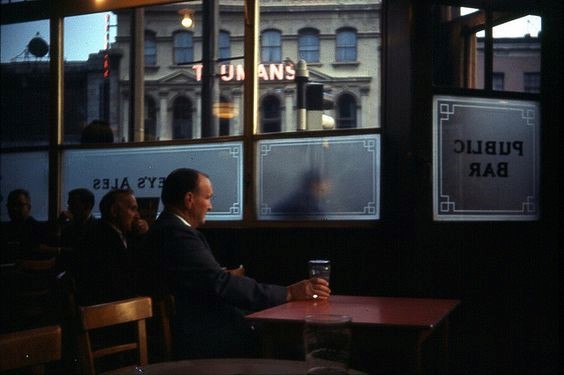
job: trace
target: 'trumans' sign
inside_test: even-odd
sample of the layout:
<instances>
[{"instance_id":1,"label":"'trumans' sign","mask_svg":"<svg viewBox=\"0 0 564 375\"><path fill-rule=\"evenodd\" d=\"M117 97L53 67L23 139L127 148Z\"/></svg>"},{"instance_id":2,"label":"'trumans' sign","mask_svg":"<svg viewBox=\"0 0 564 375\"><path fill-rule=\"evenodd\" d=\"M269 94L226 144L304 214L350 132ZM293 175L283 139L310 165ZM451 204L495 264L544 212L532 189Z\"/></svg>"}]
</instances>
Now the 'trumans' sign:
<instances>
[{"instance_id":1,"label":"'trumans' sign","mask_svg":"<svg viewBox=\"0 0 564 375\"><path fill-rule=\"evenodd\" d=\"M539 216L539 188L540 151L539 147L540 121L539 104L531 101L442 96L435 96L433 104L433 138L434 220L537 220Z\"/></svg>"},{"instance_id":2,"label":"'trumans' sign","mask_svg":"<svg viewBox=\"0 0 564 375\"><path fill-rule=\"evenodd\" d=\"M258 78L264 81L285 81L283 80L293 81L295 77L295 70L293 65L279 63L281 64L259 64L257 70ZM222 81L243 81L245 78L244 66L240 64L234 65L229 63L229 65L220 65L220 75ZM196 80L199 81L202 79L203 64L195 64L192 68L196 75Z\"/></svg>"}]
</instances>

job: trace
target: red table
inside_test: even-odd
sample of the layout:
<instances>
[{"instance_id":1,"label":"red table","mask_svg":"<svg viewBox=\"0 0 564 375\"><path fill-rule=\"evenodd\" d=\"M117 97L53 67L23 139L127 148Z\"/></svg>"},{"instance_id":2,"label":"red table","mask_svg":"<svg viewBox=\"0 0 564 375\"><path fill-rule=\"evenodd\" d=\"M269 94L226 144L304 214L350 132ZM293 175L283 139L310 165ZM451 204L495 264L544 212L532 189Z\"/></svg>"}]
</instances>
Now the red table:
<instances>
[{"instance_id":1,"label":"red table","mask_svg":"<svg viewBox=\"0 0 564 375\"><path fill-rule=\"evenodd\" d=\"M275 345L293 334L293 340L301 340L300 335L305 316L312 314L333 314L348 315L352 317L353 340L353 367L370 372L380 370L388 371L392 370L421 372L437 365L433 370L446 372L448 341L448 316L461 301L456 300L388 297L344 296L334 295L326 301L294 301L248 315L246 318L262 325L265 331L265 349L267 356L275 351ZM399 351L399 363L382 363L389 360L388 349ZM425 346L430 342L433 337L436 358L431 358L431 353ZM429 358L424 358L424 354L429 354Z\"/></svg>"},{"instance_id":2,"label":"red table","mask_svg":"<svg viewBox=\"0 0 564 375\"><path fill-rule=\"evenodd\" d=\"M132 366L111 371L103 374L110 375L219 375L303 375L306 369L305 362L301 361L280 360L274 359L234 358L226 359L210 359L188 360L156 363L145 366ZM351 369L348 375L367 375L365 373Z\"/></svg>"}]
</instances>

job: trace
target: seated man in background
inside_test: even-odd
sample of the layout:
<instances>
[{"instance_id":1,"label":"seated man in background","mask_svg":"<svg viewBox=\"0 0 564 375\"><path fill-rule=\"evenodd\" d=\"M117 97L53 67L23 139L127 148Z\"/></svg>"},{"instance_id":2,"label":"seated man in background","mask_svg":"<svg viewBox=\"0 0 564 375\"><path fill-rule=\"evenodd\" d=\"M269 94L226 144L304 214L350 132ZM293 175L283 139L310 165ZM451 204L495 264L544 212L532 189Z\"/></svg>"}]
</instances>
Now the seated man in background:
<instances>
[{"instance_id":1,"label":"seated man in background","mask_svg":"<svg viewBox=\"0 0 564 375\"><path fill-rule=\"evenodd\" d=\"M68 192L68 211L63 211L58 218L62 226L60 243L63 250L60 257L62 269L72 268L72 264L79 255L75 252L85 235L95 224L97 220L92 214L92 210L95 202L94 194L90 190L83 188L77 188Z\"/></svg>"},{"instance_id":2,"label":"seated man in background","mask_svg":"<svg viewBox=\"0 0 564 375\"><path fill-rule=\"evenodd\" d=\"M77 266L73 273L77 288L77 301L79 305L91 305L129 298L137 295L137 280L136 264L138 260L136 249L129 245L128 236L143 235L148 229L148 225L144 220L140 219L136 199L132 191L128 189L120 189L108 192L102 199L100 203L101 219L90 228L82 240L79 249L80 255L77 259Z\"/></svg>"},{"instance_id":3,"label":"seated man in background","mask_svg":"<svg viewBox=\"0 0 564 375\"><path fill-rule=\"evenodd\" d=\"M201 358L253 356L256 352L255 332L244 318L244 311L256 311L293 300L317 298L326 300L330 293L328 283L322 279L304 280L287 287L260 283L250 278L223 269L215 259L205 238L196 228L205 223L205 215L212 207L211 200L213 191L210 179L204 174L195 170L182 168L174 171L165 179L161 195L165 209L151 227L147 241L149 252L154 258L150 263L156 265L158 270L148 274L154 283L161 279L166 282L165 288L174 295L176 303L176 314L173 321L174 344L177 358Z\"/></svg>"},{"instance_id":4,"label":"seated man in background","mask_svg":"<svg viewBox=\"0 0 564 375\"><path fill-rule=\"evenodd\" d=\"M31 198L29 192L23 189L14 189L8 195L6 205L7 210L10 221L2 224L1 231L2 250L0 251L1 257L1 263L12 263L19 259L46 259L54 256L57 249L46 245L48 237L47 225L36 220L31 214Z\"/></svg>"}]
</instances>

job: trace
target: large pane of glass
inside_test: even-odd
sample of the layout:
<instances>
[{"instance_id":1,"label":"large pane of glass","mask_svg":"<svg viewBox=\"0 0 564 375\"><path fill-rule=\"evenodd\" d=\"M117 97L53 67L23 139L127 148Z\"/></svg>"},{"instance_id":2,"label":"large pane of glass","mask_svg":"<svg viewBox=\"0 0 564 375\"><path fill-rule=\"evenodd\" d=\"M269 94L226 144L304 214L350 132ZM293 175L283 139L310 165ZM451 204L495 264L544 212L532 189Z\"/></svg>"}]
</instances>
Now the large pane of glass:
<instances>
[{"instance_id":1,"label":"large pane of glass","mask_svg":"<svg viewBox=\"0 0 564 375\"><path fill-rule=\"evenodd\" d=\"M125 88L120 88L120 71L123 66L121 62L122 55L113 47L116 32L115 28L116 17L112 12L91 14L64 18L64 99L64 142L68 144L77 143L105 143L118 142L123 139L123 118L120 114L121 104L118 99Z\"/></svg>"},{"instance_id":2,"label":"large pane of glass","mask_svg":"<svg viewBox=\"0 0 564 375\"><path fill-rule=\"evenodd\" d=\"M260 11L261 32L259 76L259 117L258 132L293 132L297 130L316 130L340 128L374 128L380 126L380 94L381 34L380 30L381 0L369 0L349 2L338 1L306 2L291 2L292 12L288 11L288 3L272 0L262 0ZM306 70L297 73L297 63L301 60L306 61ZM306 99L298 104L298 93L304 90ZM321 89L309 89L308 84L321 84ZM299 82L295 78L308 75L306 79ZM336 108L338 102L343 104L341 108ZM304 108L308 111L304 117L302 113ZM305 127L302 120L297 120L306 117ZM338 116L344 120L338 121Z\"/></svg>"},{"instance_id":3,"label":"large pane of glass","mask_svg":"<svg viewBox=\"0 0 564 375\"><path fill-rule=\"evenodd\" d=\"M433 136L434 212L435 220L534 220L539 218L540 145L540 107L538 102L521 100L493 99L473 97L435 96L433 106Z\"/></svg>"},{"instance_id":4,"label":"large pane of glass","mask_svg":"<svg viewBox=\"0 0 564 375\"><path fill-rule=\"evenodd\" d=\"M532 82L531 77L540 76L540 52L541 48L539 34L541 30L541 17L530 15L519 17L513 13L494 11L489 13L482 9L448 6L436 6L434 20L433 78L434 84L440 86L479 89L488 89L487 82L491 79L491 89L497 91L530 92L540 92L540 81ZM491 52L487 50L486 35L485 31L488 14L491 20L492 36ZM486 68L488 52L492 54L490 71Z\"/></svg>"},{"instance_id":5,"label":"large pane of glass","mask_svg":"<svg viewBox=\"0 0 564 375\"><path fill-rule=\"evenodd\" d=\"M504 91L540 93L541 54L541 44L539 34L541 30L541 17L529 15L506 22L493 27L493 71L504 75ZM483 67L478 63L478 82L483 81ZM483 52L483 38L478 38L478 56ZM540 79L534 81L527 79L534 76Z\"/></svg>"},{"instance_id":6,"label":"large pane of glass","mask_svg":"<svg viewBox=\"0 0 564 375\"><path fill-rule=\"evenodd\" d=\"M118 64L120 83L119 94L114 102L125 123L118 139L143 141L189 139L243 134L243 89L244 71L242 63L244 44L243 2L219 1L218 7L219 19L215 22L222 27L215 30L205 20L204 4L200 1L184 2L143 8L139 28L144 30L145 39L136 43L143 43L145 63L143 77L143 121L132 130L127 116L130 109L129 80L131 46L134 42L130 35L133 13L129 10L116 12L117 39L110 47L120 58ZM215 47L206 57L204 47L209 37L215 41ZM207 59L213 66L209 70L203 65ZM183 22L187 16L191 19L191 23ZM211 89L209 93L205 93L204 86Z\"/></svg>"},{"instance_id":7,"label":"large pane of glass","mask_svg":"<svg viewBox=\"0 0 564 375\"><path fill-rule=\"evenodd\" d=\"M0 154L0 221L8 221L8 215L6 211L6 200L9 192L15 189L23 189L29 192L31 200L31 215L38 220L47 220L48 216L48 152L40 151L42 152L28 152L6 153Z\"/></svg>"},{"instance_id":8,"label":"large pane of glass","mask_svg":"<svg viewBox=\"0 0 564 375\"><path fill-rule=\"evenodd\" d=\"M45 20L31 22L3 25L0 28L1 75L0 80L1 103L0 126L0 147L47 145L48 141L49 115L50 111L49 40L49 22Z\"/></svg>"},{"instance_id":9,"label":"large pane of glass","mask_svg":"<svg viewBox=\"0 0 564 375\"><path fill-rule=\"evenodd\" d=\"M380 135L366 135L301 139L267 140L259 141L257 145L258 164L257 175L257 217L261 220L373 220L379 218L380 210L379 194L380 188Z\"/></svg>"},{"instance_id":10,"label":"large pane of glass","mask_svg":"<svg viewBox=\"0 0 564 375\"><path fill-rule=\"evenodd\" d=\"M243 134L243 118L244 114L243 107L244 89L243 85L245 76L243 60L244 54L244 15L243 2L236 2L225 0L219 0L219 20L218 61L216 68L219 79L219 97L214 97L212 104L212 114L219 119L218 135L222 136Z\"/></svg>"},{"instance_id":11,"label":"large pane of glass","mask_svg":"<svg viewBox=\"0 0 564 375\"><path fill-rule=\"evenodd\" d=\"M130 188L134 190L136 197L141 198L143 203L159 202L158 212L162 210L160 199L162 185L166 176L176 168L194 168L209 175L214 185L214 194L213 209L208 215L208 220L242 220L242 142L236 142L204 145L180 146L93 150L69 150L64 152L63 159L62 198L65 202L69 191L76 188L87 188L94 193L96 202L94 214L99 216L98 204L105 193L114 188Z\"/></svg>"}]
</instances>

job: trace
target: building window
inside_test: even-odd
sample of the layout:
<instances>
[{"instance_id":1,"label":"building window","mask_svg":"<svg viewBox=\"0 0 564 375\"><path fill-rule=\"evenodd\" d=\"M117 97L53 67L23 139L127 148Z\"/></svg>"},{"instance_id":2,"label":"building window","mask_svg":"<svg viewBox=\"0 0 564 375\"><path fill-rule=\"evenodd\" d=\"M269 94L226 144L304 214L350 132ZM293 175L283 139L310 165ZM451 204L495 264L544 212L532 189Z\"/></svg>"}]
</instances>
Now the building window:
<instances>
[{"instance_id":1,"label":"building window","mask_svg":"<svg viewBox=\"0 0 564 375\"><path fill-rule=\"evenodd\" d=\"M353 128L357 127L357 122L356 115L357 107L355 98L349 94L343 94L338 98L337 105L337 128Z\"/></svg>"},{"instance_id":2,"label":"building window","mask_svg":"<svg viewBox=\"0 0 564 375\"><path fill-rule=\"evenodd\" d=\"M174 100L173 105L173 139L192 138L192 105L191 101L187 98L183 97L179 97Z\"/></svg>"},{"instance_id":3,"label":"building window","mask_svg":"<svg viewBox=\"0 0 564 375\"><path fill-rule=\"evenodd\" d=\"M298 49L299 59L303 59L307 62L319 62L320 56L320 51L319 34L318 30L309 28L307 29L303 29L299 31L298 40Z\"/></svg>"},{"instance_id":4,"label":"building window","mask_svg":"<svg viewBox=\"0 0 564 375\"><path fill-rule=\"evenodd\" d=\"M193 34L188 31L180 31L175 33L173 37L174 53L174 64L183 64L188 63L193 61Z\"/></svg>"},{"instance_id":5,"label":"building window","mask_svg":"<svg viewBox=\"0 0 564 375\"><path fill-rule=\"evenodd\" d=\"M144 131L144 141L151 141L158 139L156 132L157 126L156 122L157 116L157 111L155 101L152 97L146 95L145 102L145 108Z\"/></svg>"},{"instance_id":6,"label":"building window","mask_svg":"<svg viewBox=\"0 0 564 375\"><path fill-rule=\"evenodd\" d=\"M540 88L541 84L540 73L536 72L531 72L527 73L527 72L523 74L524 86L523 88L525 92L534 93L540 93Z\"/></svg>"},{"instance_id":7,"label":"building window","mask_svg":"<svg viewBox=\"0 0 564 375\"><path fill-rule=\"evenodd\" d=\"M230 135L231 119L233 115L229 113L228 114L229 110L233 108L233 103L227 98L221 95L220 100L220 112L218 113L219 121L219 136L226 136Z\"/></svg>"},{"instance_id":8,"label":"building window","mask_svg":"<svg viewBox=\"0 0 564 375\"><path fill-rule=\"evenodd\" d=\"M276 63L281 62L281 35L280 31L274 30L267 30L262 33L261 42L261 61L268 63Z\"/></svg>"},{"instance_id":9,"label":"building window","mask_svg":"<svg viewBox=\"0 0 564 375\"><path fill-rule=\"evenodd\" d=\"M338 62L357 61L357 38L356 31L353 29L346 28L348 29L341 29L337 31L336 40L336 61Z\"/></svg>"},{"instance_id":10,"label":"building window","mask_svg":"<svg viewBox=\"0 0 564 375\"><path fill-rule=\"evenodd\" d=\"M145 30L144 51L144 60L146 66L156 66L157 51L156 38L156 33L151 31Z\"/></svg>"},{"instance_id":11,"label":"building window","mask_svg":"<svg viewBox=\"0 0 564 375\"><path fill-rule=\"evenodd\" d=\"M229 59L231 56L231 46L230 33L226 31L221 30L219 33L219 40L218 44L219 52L219 58L222 59Z\"/></svg>"},{"instance_id":12,"label":"building window","mask_svg":"<svg viewBox=\"0 0 564 375\"><path fill-rule=\"evenodd\" d=\"M275 132L279 132L281 129L281 107L280 100L276 96L272 95L268 95L262 100L261 111L262 118L261 122L262 126L262 133Z\"/></svg>"},{"instance_id":13,"label":"building window","mask_svg":"<svg viewBox=\"0 0 564 375\"><path fill-rule=\"evenodd\" d=\"M504 89L505 74L502 72L493 72L492 75L492 89L496 91L503 91Z\"/></svg>"}]
</instances>

